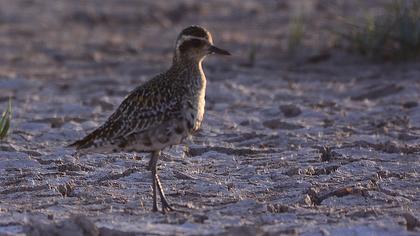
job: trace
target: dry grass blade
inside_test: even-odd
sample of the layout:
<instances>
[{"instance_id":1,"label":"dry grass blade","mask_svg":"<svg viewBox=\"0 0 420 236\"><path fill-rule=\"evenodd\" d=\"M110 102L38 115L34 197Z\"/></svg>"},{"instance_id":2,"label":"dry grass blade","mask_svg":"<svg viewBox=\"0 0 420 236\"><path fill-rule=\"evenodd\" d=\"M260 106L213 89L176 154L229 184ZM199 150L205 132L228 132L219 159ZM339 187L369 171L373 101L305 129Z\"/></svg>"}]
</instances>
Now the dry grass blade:
<instances>
[{"instance_id":1,"label":"dry grass blade","mask_svg":"<svg viewBox=\"0 0 420 236\"><path fill-rule=\"evenodd\" d=\"M9 102L7 110L3 112L0 121L0 139L4 139L7 135L9 131L10 127L11 120L12 116L12 112L11 101L9 98Z\"/></svg>"}]
</instances>

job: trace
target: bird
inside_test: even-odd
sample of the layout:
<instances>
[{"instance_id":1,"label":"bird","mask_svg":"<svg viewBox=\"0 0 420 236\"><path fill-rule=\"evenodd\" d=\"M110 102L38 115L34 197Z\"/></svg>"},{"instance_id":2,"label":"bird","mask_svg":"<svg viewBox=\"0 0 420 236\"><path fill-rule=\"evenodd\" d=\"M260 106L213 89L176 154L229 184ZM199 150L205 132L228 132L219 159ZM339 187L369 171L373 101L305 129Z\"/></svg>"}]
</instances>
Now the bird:
<instances>
[{"instance_id":1,"label":"bird","mask_svg":"<svg viewBox=\"0 0 420 236\"><path fill-rule=\"evenodd\" d=\"M203 120L205 109L206 79L202 66L203 61L209 54L231 55L228 51L215 46L210 32L202 26L194 25L182 29L177 38L171 67L165 72L157 75L130 92L115 111L103 124L80 140L69 145L81 153L88 152L108 153L113 152L147 152L151 154L147 169L152 173L153 211L158 211L157 198L157 192L160 196L162 213L174 210L167 198L158 175L157 163L165 148L180 144L188 137L194 134L200 127Z\"/></svg>"}]
</instances>

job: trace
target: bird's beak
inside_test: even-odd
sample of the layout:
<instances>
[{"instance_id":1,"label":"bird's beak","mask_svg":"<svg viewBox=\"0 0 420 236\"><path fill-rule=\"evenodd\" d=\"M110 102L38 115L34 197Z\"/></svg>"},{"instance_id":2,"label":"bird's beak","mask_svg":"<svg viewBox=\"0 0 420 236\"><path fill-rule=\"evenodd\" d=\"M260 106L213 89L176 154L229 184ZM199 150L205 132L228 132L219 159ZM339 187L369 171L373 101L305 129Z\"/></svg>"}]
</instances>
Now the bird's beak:
<instances>
[{"instance_id":1,"label":"bird's beak","mask_svg":"<svg viewBox=\"0 0 420 236\"><path fill-rule=\"evenodd\" d=\"M209 50L210 53L213 53L223 55L231 55L228 51L224 50L212 45L210 45Z\"/></svg>"}]
</instances>

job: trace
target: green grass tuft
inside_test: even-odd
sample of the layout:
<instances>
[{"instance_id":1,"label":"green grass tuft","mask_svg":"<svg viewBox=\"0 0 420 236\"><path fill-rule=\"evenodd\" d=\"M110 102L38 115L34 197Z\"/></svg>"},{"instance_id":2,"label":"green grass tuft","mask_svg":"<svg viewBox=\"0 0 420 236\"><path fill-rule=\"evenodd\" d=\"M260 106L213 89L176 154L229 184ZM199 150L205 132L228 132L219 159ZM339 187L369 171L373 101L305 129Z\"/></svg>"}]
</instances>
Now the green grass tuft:
<instances>
[{"instance_id":1,"label":"green grass tuft","mask_svg":"<svg viewBox=\"0 0 420 236\"><path fill-rule=\"evenodd\" d=\"M304 36L305 28L304 20L302 16L298 15L299 16L294 16L290 24L289 29L288 46L288 50L290 53L294 53L302 44L303 36Z\"/></svg>"},{"instance_id":2,"label":"green grass tuft","mask_svg":"<svg viewBox=\"0 0 420 236\"><path fill-rule=\"evenodd\" d=\"M11 99L9 99L9 102L7 110L3 112L0 121L0 139L4 139L7 135L10 129L10 125L12 117L12 112Z\"/></svg>"},{"instance_id":3,"label":"green grass tuft","mask_svg":"<svg viewBox=\"0 0 420 236\"><path fill-rule=\"evenodd\" d=\"M349 32L344 35L350 42L352 47L362 54L375 59L405 60L415 58L420 55L420 2L416 0L396 0L391 4L384 7L384 14L374 17L368 16L361 25L351 25Z\"/></svg>"}]
</instances>

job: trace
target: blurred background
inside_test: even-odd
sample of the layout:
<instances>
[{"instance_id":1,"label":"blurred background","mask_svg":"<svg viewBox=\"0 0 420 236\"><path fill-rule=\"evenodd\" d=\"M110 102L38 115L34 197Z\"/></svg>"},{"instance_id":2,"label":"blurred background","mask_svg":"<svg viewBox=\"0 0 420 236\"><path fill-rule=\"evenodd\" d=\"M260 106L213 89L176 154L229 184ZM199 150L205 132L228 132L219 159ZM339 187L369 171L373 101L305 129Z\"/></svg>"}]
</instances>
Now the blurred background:
<instances>
[{"instance_id":1,"label":"blurred background","mask_svg":"<svg viewBox=\"0 0 420 236\"><path fill-rule=\"evenodd\" d=\"M313 0L277 1L272 0L216 1L203 2L183 0L169 1L121 0L55 1L18 0L18 1L0 1L0 76L12 76L19 74L27 78L66 79L108 69L120 75L138 75L137 70L147 64L144 68L158 71L169 66L175 39L180 30L188 25L197 24L208 28L214 35L215 42L234 52L235 60L229 63L222 63L217 67L222 70L226 67L260 65L275 67L288 62L295 57L305 62L329 60L332 49L340 48L344 51L355 51L375 58L388 59L407 55L395 55L394 49L406 46L397 44L402 40L414 47L418 47L419 30L417 1L406 0L354 1ZM394 25L400 30L412 35L402 35L390 26ZM407 18L394 19L401 14Z\"/></svg>"},{"instance_id":2,"label":"blurred background","mask_svg":"<svg viewBox=\"0 0 420 236\"><path fill-rule=\"evenodd\" d=\"M378 71L391 70L388 63L398 64L415 62L420 51L420 7L418 1L412 0L345 1L341 0L295 0L285 1L263 0L225 1L219 0L204 2L185 0L168 1L122 0L57 1L51 0L19 0L15 1L0 1L0 80L9 80L0 84L0 106L6 110L8 99L12 98L28 102L34 99L45 102L54 96L57 86L61 95L70 95L62 101L89 105L101 105L102 109L111 110L123 95L152 76L170 67L174 44L177 35L184 27L194 24L202 25L212 32L216 44L232 52L233 56L228 59L212 57L207 60L205 68L212 81L223 81L238 77L244 71L257 77L272 76L289 81L297 81L308 78L308 73L315 80L322 78L349 80L360 77L382 77ZM18 79L28 80L35 79L37 84L32 86L36 95L29 96L28 91L20 89L27 83ZM210 93L208 103L211 108L218 96ZM47 88L46 83L55 83L55 88ZM110 96L103 101L102 95Z\"/></svg>"}]
</instances>

